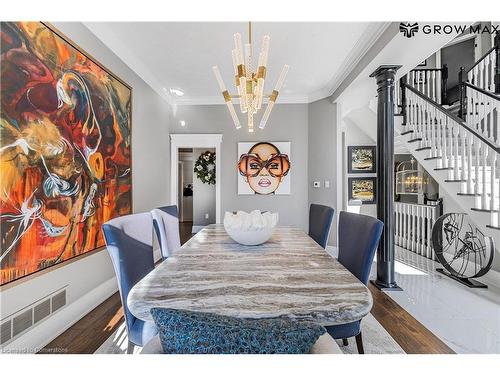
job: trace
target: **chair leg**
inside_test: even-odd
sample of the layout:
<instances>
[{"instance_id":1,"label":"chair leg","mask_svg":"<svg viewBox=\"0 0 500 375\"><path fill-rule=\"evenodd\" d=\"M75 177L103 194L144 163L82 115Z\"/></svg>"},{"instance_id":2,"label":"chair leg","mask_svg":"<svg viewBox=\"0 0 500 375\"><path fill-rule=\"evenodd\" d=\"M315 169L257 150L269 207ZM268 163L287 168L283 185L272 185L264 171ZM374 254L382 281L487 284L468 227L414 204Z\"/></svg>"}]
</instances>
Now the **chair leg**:
<instances>
[{"instance_id":1,"label":"chair leg","mask_svg":"<svg viewBox=\"0 0 500 375\"><path fill-rule=\"evenodd\" d=\"M127 355L128 354L133 354L134 350L135 344L134 344L130 341L128 341Z\"/></svg>"},{"instance_id":2,"label":"chair leg","mask_svg":"<svg viewBox=\"0 0 500 375\"><path fill-rule=\"evenodd\" d=\"M356 340L357 347L358 349L358 353L360 354L364 354L364 349L362 340L362 336L361 331L359 334L355 336Z\"/></svg>"},{"instance_id":3,"label":"chair leg","mask_svg":"<svg viewBox=\"0 0 500 375\"><path fill-rule=\"evenodd\" d=\"M342 341L344 346L348 346L348 342L347 338L343 338Z\"/></svg>"}]
</instances>

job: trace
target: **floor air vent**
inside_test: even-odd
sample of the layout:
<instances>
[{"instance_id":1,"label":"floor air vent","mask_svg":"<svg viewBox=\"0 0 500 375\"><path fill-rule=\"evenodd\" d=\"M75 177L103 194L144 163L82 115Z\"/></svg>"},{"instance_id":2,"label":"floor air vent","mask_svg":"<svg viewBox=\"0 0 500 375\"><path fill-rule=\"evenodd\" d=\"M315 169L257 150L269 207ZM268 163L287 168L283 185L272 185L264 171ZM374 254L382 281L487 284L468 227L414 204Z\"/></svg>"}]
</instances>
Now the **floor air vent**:
<instances>
[{"instance_id":1,"label":"floor air vent","mask_svg":"<svg viewBox=\"0 0 500 375\"><path fill-rule=\"evenodd\" d=\"M50 299L47 299L42 302L34 306L33 310L34 324L35 324L47 317L51 312L51 303Z\"/></svg>"},{"instance_id":2,"label":"floor air vent","mask_svg":"<svg viewBox=\"0 0 500 375\"><path fill-rule=\"evenodd\" d=\"M0 325L0 344L3 344L8 341L12 338L11 321L9 320Z\"/></svg>"},{"instance_id":3,"label":"floor air vent","mask_svg":"<svg viewBox=\"0 0 500 375\"><path fill-rule=\"evenodd\" d=\"M22 309L10 315L1 321L0 326L0 345L3 345L14 339L30 328L42 321L58 310L66 305L66 286L36 301Z\"/></svg>"},{"instance_id":4,"label":"floor air vent","mask_svg":"<svg viewBox=\"0 0 500 375\"><path fill-rule=\"evenodd\" d=\"M66 290L64 290L56 294L52 297L52 312L53 312L64 306L66 303Z\"/></svg>"},{"instance_id":5,"label":"floor air vent","mask_svg":"<svg viewBox=\"0 0 500 375\"><path fill-rule=\"evenodd\" d=\"M13 334L13 338L14 337L21 333L33 325L33 313L32 309L30 309L23 312L16 316L12 319Z\"/></svg>"}]
</instances>

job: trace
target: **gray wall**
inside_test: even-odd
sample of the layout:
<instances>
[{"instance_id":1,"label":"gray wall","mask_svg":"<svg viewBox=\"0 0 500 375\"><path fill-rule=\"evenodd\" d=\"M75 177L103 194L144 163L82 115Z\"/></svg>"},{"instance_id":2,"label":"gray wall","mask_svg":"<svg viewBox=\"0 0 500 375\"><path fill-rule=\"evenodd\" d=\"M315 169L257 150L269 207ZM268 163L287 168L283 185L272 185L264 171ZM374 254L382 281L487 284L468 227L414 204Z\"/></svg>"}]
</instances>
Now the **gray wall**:
<instances>
[{"instance_id":1,"label":"gray wall","mask_svg":"<svg viewBox=\"0 0 500 375\"><path fill-rule=\"evenodd\" d=\"M227 211L235 211L239 210L250 211L256 209L278 212L280 216L280 224L287 224L296 225L306 230L308 225L307 153L308 145L308 104L277 104L264 130L256 129L255 133L249 133L246 129L246 121L241 117L242 129L235 130L226 106L222 105L188 106L178 106L175 117L171 123L170 129L171 133L222 133L223 137L220 157L221 163L221 201L222 215ZM271 196L237 195L237 174L236 165L238 157L237 152L237 142L250 142L253 141L291 141L291 194ZM186 121L186 126L181 127L179 123L180 119ZM261 119L257 117L256 124Z\"/></svg>"},{"instance_id":2,"label":"gray wall","mask_svg":"<svg viewBox=\"0 0 500 375\"><path fill-rule=\"evenodd\" d=\"M204 183L199 179L196 176L193 169L191 170L193 185L193 226L203 226L217 222L216 221L216 192L215 185L211 185ZM214 148L193 148L193 165L202 153L206 151L216 152ZM204 216L207 214L209 215L208 219Z\"/></svg>"},{"instance_id":3,"label":"gray wall","mask_svg":"<svg viewBox=\"0 0 500 375\"><path fill-rule=\"evenodd\" d=\"M115 55L81 23L55 23L54 25L83 49L131 86L133 91L132 130L132 149L133 207L136 212L150 209L169 203L169 187L168 180L169 152L168 125L170 109L167 103L159 96ZM51 329L35 329L22 336L12 344L15 348L16 342L24 341L23 345L44 345L48 340L67 328L67 323L71 324L72 316L75 321L92 308L94 304L102 302L102 291L98 291L98 287L114 278L114 273L107 251L99 251L92 255L76 260L56 269L23 282L17 283L2 290L1 307L2 318L47 295L67 285L67 305L72 304L84 296L86 303L82 303L83 307L65 308L43 323Z\"/></svg>"},{"instance_id":4,"label":"gray wall","mask_svg":"<svg viewBox=\"0 0 500 375\"><path fill-rule=\"evenodd\" d=\"M338 193L343 194L337 190L342 188L342 184L337 177L339 173L341 177L341 162L337 157L337 149L342 147L341 139L338 139L340 133L338 130L341 125L337 123L337 104L332 104L328 98L326 98L309 104L309 110L308 119L309 123L308 134L309 139L308 162L309 167L308 172L308 177L309 185L308 190L309 204L313 203L326 205L335 209L335 217L330 234L329 245L336 245L337 229L337 220L338 214L342 208L338 201L337 196ZM316 189L313 185L314 181L320 181L320 187ZM325 187L325 180L330 182L330 188Z\"/></svg>"}]
</instances>

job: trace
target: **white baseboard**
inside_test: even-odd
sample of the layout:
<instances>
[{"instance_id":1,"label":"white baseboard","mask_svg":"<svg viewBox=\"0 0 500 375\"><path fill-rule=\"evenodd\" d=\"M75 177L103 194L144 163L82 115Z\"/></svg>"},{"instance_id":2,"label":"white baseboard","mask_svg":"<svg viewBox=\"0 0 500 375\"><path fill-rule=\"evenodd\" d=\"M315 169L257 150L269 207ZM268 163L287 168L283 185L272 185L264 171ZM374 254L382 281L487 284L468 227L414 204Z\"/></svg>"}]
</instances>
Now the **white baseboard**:
<instances>
[{"instance_id":1,"label":"white baseboard","mask_svg":"<svg viewBox=\"0 0 500 375\"><path fill-rule=\"evenodd\" d=\"M113 277L69 305L66 306L49 318L35 326L15 340L2 348L0 352L9 353L35 353L41 349L104 301L112 295L118 290L117 282L115 277Z\"/></svg>"},{"instance_id":2,"label":"white baseboard","mask_svg":"<svg viewBox=\"0 0 500 375\"><path fill-rule=\"evenodd\" d=\"M193 225L192 228L192 233L196 233L198 232L206 226L200 225Z\"/></svg>"}]
</instances>

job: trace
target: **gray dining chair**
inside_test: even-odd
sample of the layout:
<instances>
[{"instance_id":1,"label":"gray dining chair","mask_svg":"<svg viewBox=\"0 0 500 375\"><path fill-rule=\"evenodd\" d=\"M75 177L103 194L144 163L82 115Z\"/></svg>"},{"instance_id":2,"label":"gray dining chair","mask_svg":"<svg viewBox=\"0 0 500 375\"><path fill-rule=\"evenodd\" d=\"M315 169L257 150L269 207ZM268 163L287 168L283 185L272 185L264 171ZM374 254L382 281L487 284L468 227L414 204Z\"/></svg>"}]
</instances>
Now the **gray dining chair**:
<instances>
[{"instance_id":1,"label":"gray dining chair","mask_svg":"<svg viewBox=\"0 0 500 375\"><path fill-rule=\"evenodd\" d=\"M167 206L156 208L151 211L154 229L159 242L162 256L164 260L170 256L175 251L181 247L177 206L172 204L171 206Z\"/></svg>"},{"instance_id":2,"label":"gray dining chair","mask_svg":"<svg viewBox=\"0 0 500 375\"><path fill-rule=\"evenodd\" d=\"M338 247L339 252L338 261L364 284L367 284L375 253L379 243L383 230L383 223L376 218L370 216L345 212L341 212L339 216ZM335 339L342 339L344 345L348 345L348 337L355 337L359 354L364 354L364 350L361 331L361 320L350 323L325 327L330 335Z\"/></svg>"},{"instance_id":3,"label":"gray dining chair","mask_svg":"<svg viewBox=\"0 0 500 375\"><path fill-rule=\"evenodd\" d=\"M111 220L102 225L107 249L112 261L118 283L119 290L124 311L128 337L128 346L127 353L133 353L134 346L142 346L159 332L154 323L144 321L135 317L128 308L127 299L129 293L133 286L154 269L152 238L152 218L150 212L122 216Z\"/></svg>"}]
</instances>

